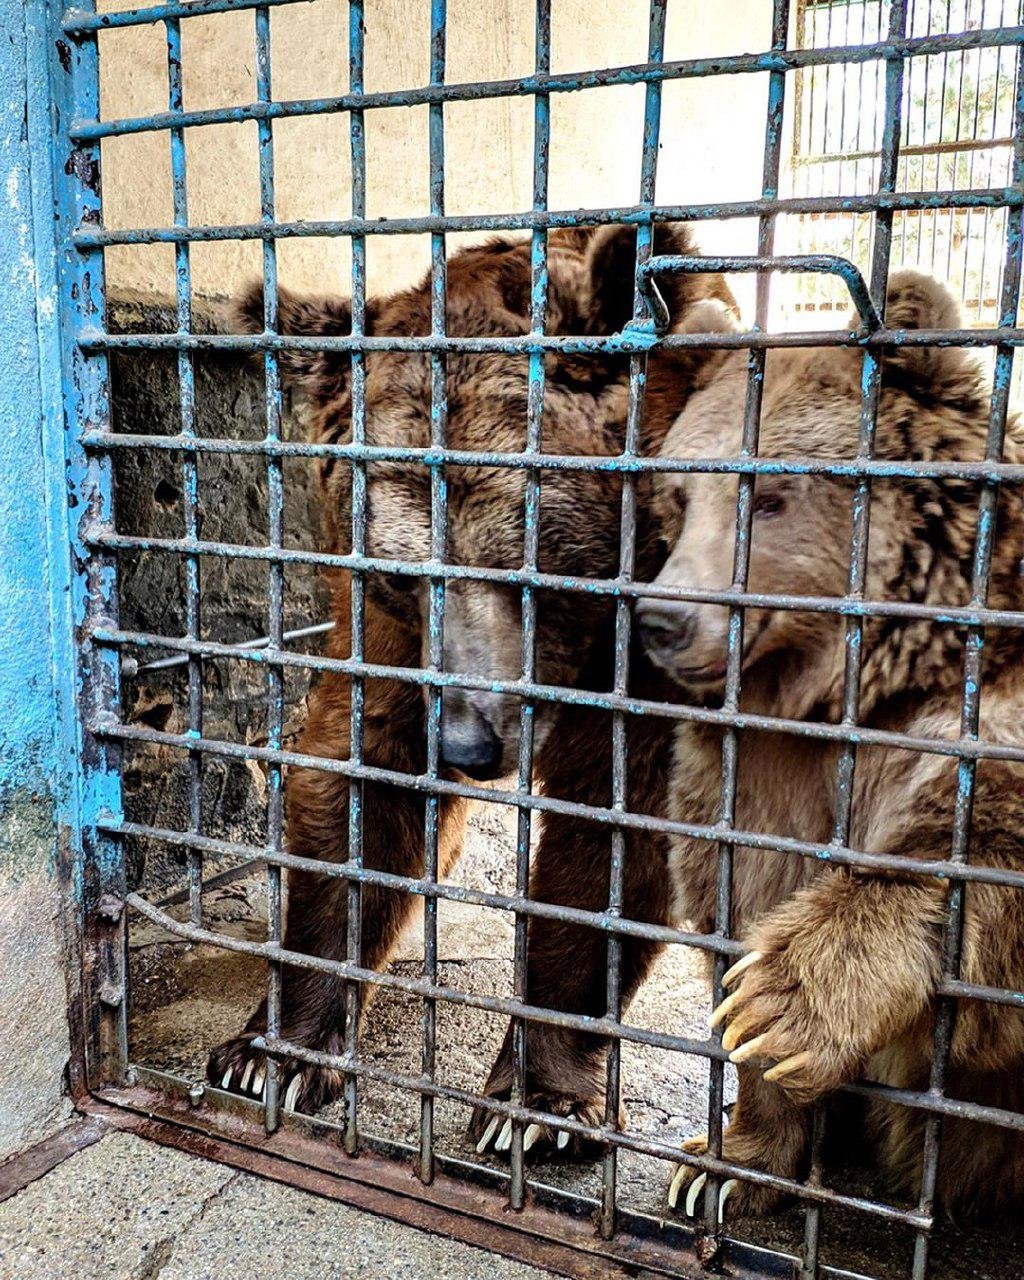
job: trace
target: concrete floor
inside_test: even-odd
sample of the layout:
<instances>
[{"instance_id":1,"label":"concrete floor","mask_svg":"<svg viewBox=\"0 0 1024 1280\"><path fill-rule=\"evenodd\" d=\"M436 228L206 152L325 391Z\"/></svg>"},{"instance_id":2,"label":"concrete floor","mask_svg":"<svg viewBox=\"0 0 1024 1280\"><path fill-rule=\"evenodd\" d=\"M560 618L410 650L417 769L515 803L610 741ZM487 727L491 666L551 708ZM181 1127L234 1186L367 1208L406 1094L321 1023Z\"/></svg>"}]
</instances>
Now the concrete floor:
<instances>
[{"instance_id":1,"label":"concrete floor","mask_svg":"<svg viewBox=\"0 0 1024 1280\"><path fill-rule=\"evenodd\" d=\"M247 957L182 944L143 920L132 926L132 1061L201 1080L208 1049L239 1029L262 991L266 975ZM629 1044L623 1046L623 1092L631 1129L673 1145L706 1128L707 1068L703 1060ZM439 906L440 981L471 992L510 995L512 990L512 921L502 913L441 902ZM666 950L630 1012L630 1022L660 1030L699 1037L707 1033L708 995L696 955L681 948ZM822 1259L833 1266L877 1280L909 1278L913 1241L908 1231L830 1209L822 1217ZM437 1011L437 1072L441 1080L467 1090L480 1089L504 1032L504 1021L485 1012L440 1004ZM1024 1231L1011 1240L1006 1232L939 1230L933 1249L935 1280L1022 1280ZM514 886L514 826L504 809L484 805L473 816L465 853L452 878L472 887L510 892ZM362 1048L367 1058L392 1070L416 1075L420 1068L420 1002L383 990L369 1012ZM206 892L207 923L220 931L254 939L264 937L265 899L260 875L252 875ZM360 1085L360 1125L364 1132L412 1144L418 1139L419 1098L372 1082ZM622 1151L619 1172L619 1196L622 1206L661 1217L669 1169L664 1162ZM796 1208L771 1219L738 1221L732 1235L791 1254L800 1252L804 1218ZM460 1105L439 1100L435 1109L437 1150L442 1154L478 1160L464 1135L469 1112ZM599 1195L600 1165L566 1166L548 1162L532 1169L537 1182L593 1198ZM827 1173L827 1183L857 1194L890 1200L872 1172L846 1169ZM422 934L419 925L410 931L394 963L395 970L413 976L420 972ZM154 1273L164 1278L207 1273L174 1270ZM341 1119L341 1105L326 1108L324 1118Z\"/></svg>"},{"instance_id":2,"label":"concrete floor","mask_svg":"<svg viewBox=\"0 0 1024 1280\"><path fill-rule=\"evenodd\" d=\"M0 1206L0 1280L242 1280L484 1280L544 1280L550 1273L495 1257L473 1248L354 1210L346 1206L120 1133L114 1133L74 1156Z\"/></svg>"}]
</instances>

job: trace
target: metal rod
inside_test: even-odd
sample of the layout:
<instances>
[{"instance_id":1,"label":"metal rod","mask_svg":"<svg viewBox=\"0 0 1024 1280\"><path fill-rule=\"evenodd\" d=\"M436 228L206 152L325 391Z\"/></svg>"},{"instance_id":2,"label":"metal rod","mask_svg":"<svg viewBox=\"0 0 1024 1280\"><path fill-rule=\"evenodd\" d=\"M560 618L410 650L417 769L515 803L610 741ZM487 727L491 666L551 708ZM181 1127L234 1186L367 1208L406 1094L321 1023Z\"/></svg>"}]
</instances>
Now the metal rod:
<instances>
[{"instance_id":1,"label":"metal rod","mask_svg":"<svg viewBox=\"0 0 1024 1280\"><path fill-rule=\"evenodd\" d=\"M177 125L188 127L240 122L245 120L342 113L355 108L367 110L530 95L538 92L553 93L577 91L611 85L652 84L673 80L794 70L805 67L913 58L956 49L971 49L1024 44L1024 25L822 49L789 49L697 59L640 64L580 72L441 85L268 104L258 103L171 115L171 113L101 122L96 117L76 119L70 128L73 139L91 142L103 137L158 130ZM157 9L126 12L119 25L137 25L171 16L186 17L199 8L191 3L175 7L167 15ZM95 19L84 19L66 29L70 34L114 24L115 15L111 14ZM253 0L206 0L230 7L253 8ZM277 3L293 3L297 0L273 0Z\"/></svg>"}]
</instances>

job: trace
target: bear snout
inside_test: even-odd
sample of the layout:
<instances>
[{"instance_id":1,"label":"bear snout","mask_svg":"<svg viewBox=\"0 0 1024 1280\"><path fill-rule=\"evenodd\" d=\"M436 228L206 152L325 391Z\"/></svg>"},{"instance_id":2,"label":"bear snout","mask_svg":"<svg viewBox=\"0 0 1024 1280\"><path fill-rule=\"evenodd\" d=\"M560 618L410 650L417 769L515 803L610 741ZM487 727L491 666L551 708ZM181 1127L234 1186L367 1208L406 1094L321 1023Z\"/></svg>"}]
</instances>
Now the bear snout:
<instances>
[{"instance_id":1,"label":"bear snout","mask_svg":"<svg viewBox=\"0 0 1024 1280\"><path fill-rule=\"evenodd\" d=\"M477 780L492 780L502 775L503 744L489 720L466 700L446 693L442 698L442 713L440 737L440 755L442 763L458 770Z\"/></svg>"},{"instance_id":2,"label":"bear snout","mask_svg":"<svg viewBox=\"0 0 1024 1280\"><path fill-rule=\"evenodd\" d=\"M650 657L660 665L673 666L677 660L692 644L698 624L696 612L689 603L657 599L647 599L640 602L635 613L641 640Z\"/></svg>"}]
</instances>

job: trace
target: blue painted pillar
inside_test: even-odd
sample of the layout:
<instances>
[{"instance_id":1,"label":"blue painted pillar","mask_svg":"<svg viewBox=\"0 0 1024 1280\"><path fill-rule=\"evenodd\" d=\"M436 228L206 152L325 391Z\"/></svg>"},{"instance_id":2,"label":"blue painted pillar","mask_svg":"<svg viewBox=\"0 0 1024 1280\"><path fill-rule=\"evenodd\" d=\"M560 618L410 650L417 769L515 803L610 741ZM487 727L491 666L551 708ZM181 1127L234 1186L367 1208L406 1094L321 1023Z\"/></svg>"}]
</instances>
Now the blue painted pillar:
<instances>
[{"instance_id":1,"label":"blue painted pillar","mask_svg":"<svg viewBox=\"0 0 1024 1280\"><path fill-rule=\"evenodd\" d=\"M74 937L61 880L76 859L77 838L70 584L51 163L52 132L46 67L50 53L44 5L0 0L0 180L4 185L0 215L0 294L4 301L4 333L0 348L0 1027L0 1158L36 1141L71 1113L65 1085L70 1043L67 1016L69 939Z\"/></svg>"}]
</instances>

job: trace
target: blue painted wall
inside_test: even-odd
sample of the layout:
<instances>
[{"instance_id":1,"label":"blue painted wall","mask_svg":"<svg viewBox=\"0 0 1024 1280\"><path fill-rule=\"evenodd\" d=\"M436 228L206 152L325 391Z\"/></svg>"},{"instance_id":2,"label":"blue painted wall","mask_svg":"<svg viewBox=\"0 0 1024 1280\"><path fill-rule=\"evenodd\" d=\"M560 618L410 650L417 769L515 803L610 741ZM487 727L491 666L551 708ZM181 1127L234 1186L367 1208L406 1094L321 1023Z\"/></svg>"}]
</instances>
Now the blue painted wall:
<instances>
[{"instance_id":1,"label":"blue painted wall","mask_svg":"<svg viewBox=\"0 0 1024 1280\"><path fill-rule=\"evenodd\" d=\"M50 798L59 821L71 815L71 752L67 746L67 698L70 687L70 623L65 585L68 571L57 308L50 165L50 124L47 86L45 13L43 6L0 0L0 180L4 185L0 218L0 295L3 299L4 330L0 350L0 743L0 816L6 799L26 788Z\"/></svg>"}]
</instances>

